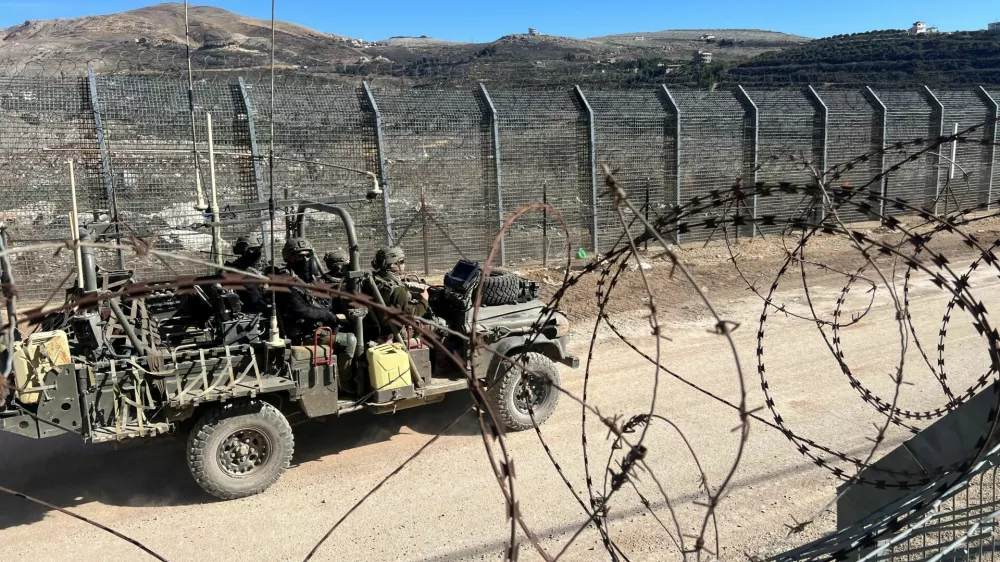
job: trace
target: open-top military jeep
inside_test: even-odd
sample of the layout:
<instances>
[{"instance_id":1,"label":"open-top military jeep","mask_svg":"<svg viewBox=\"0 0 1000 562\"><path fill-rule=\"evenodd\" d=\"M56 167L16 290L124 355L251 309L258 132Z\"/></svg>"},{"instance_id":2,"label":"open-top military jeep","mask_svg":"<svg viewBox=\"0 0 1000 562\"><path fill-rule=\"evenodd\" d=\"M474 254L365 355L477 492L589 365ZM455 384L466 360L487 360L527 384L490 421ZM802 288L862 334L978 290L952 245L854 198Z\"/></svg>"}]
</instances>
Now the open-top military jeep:
<instances>
[{"instance_id":1,"label":"open-top military jeep","mask_svg":"<svg viewBox=\"0 0 1000 562\"><path fill-rule=\"evenodd\" d=\"M4 342L3 353L13 354L4 397L0 395L0 429L36 439L72 432L93 443L152 437L188 429L187 461L194 478L209 493L227 500L260 493L276 482L290 464L294 441L287 414L297 410L310 418L343 414L363 409L389 413L442 400L447 393L468 389L470 371L485 387L497 415L509 429L520 430L545 422L558 404L558 362L576 368L579 360L567 353L564 339L569 327L565 315L545 308L531 284L512 274L492 274L484 279L477 263L461 261L446 277L445 285L430 288L433 319L420 321L440 335L446 349L465 359L468 369L458 369L414 330L397 330L394 344L369 335L373 314L352 314L341 326L320 327L309 341L274 340L268 313L245 311L240 284L221 274L190 279L186 282L136 283L130 271L100 270L92 247L80 248L80 280L66 297L82 304L45 319L37 332ZM355 227L345 204L357 201L344 196L319 200L278 202L285 208L299 209L286 234L305 235L305 211L339 216L352 259L342 290L379 299L370 271L362 270ZM357 343L354 349L334 353L333 331L351 330ZM109 230L94 223L80 229L84 243ZM482 283L485 301L473 326L473 295ZM3 257L4 284L10 285L10 263ZM468 336L476 332L482 345L472 350ZM541 376L525 376L524 368Z\"/></svg>"}]
</instances>

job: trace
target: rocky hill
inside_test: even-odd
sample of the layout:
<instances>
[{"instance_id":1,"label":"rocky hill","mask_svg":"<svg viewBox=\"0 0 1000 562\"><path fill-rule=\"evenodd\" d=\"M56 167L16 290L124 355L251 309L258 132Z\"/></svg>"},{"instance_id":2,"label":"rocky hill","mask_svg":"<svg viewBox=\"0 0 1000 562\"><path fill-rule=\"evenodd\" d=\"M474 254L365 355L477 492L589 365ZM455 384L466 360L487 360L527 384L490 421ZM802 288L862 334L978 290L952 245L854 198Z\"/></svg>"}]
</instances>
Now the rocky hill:
<instances>
[{"instance_id":1,"label":"rocky hill","mask_svg":"<svg viewBox=\"0 0 1000 562\"><path fill-rule=\"evenodd\" d=\"M533 33L507 35L489 43L467 43L443 41L426 37L399 37L369 41L320 32L295 24L280 22L276 25L275 58L279 69L350 76L428 77L431 82L446 75L475 79L500 79L505 76L545 82L547 77L593 75L631 71L636 61L659 66L661 73L690 61L698 50L711 51L715 60L739 62L764 52L778 50L807 42L809 38L759 30L684 30L635 33L581 39ZM182 71L186 66L183 3L167 3L121 13L72 19L32 20L0 31L0 72L59 69L63 73L83 72L89 64L100 72L151 72ZM196 71L262 69L270 65L270 23L213 7L193 6L189 8L192 56Z\"/></svg>"}]
</instances>

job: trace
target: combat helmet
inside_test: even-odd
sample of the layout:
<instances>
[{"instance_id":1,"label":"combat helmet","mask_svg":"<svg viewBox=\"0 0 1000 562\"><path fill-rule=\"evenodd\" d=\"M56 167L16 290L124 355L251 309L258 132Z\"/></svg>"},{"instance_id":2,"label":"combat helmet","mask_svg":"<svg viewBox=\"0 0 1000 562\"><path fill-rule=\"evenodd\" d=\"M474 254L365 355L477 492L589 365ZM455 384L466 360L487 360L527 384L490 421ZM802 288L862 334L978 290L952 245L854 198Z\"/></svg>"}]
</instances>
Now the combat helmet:
<instances>
[{"instance_id":1,"label":"combat helmet","mask_svg":"<svg viewBox=\"0 0 1000 562\"><path fill-rule=\"evenodd\" d=\"M395 246L383 247L378 250L372 263L372 267L377 271L384 271L393 265L404 263L405 259L405 254L401 247Z\"/></svg>"},{"instance_id":2,"label":"combat helmet","mask_svg":"<svg viewBox=\"0 0 1000 562\"><path fill-rule=\"evenodd\" d=\"M314 250L311 244L307 239L299 237L288 238L282 249L282 258L286 263L292 261L293 255L303 252L307 252L312 253Z\"/></svg>"},{"instance_id":3,"label":"combat helmet","mask_svg":"<svg viewBox=\"0 0 1000 562\"><path fill-rule=\"evenodd\" d=\"M261 236L258 232L252 234L239 236L233 244L232 248L235 255L240 256L244 255L248 251L257 250L263 247L263 241Z\"/></svg>"},{"instance_id":4,"label":"combat helmet","mask_svg":"<svg viewBox=\"0 0 1000 562\"><path fill-rule=\"evenodd\" d=\"M323 258L328 270L336 274L341 274L346 268L346 266L350 259L349 253L345 250L341 248L337 248L337 249L327 253L323 257Z\"/></svg>"}]
</instances>

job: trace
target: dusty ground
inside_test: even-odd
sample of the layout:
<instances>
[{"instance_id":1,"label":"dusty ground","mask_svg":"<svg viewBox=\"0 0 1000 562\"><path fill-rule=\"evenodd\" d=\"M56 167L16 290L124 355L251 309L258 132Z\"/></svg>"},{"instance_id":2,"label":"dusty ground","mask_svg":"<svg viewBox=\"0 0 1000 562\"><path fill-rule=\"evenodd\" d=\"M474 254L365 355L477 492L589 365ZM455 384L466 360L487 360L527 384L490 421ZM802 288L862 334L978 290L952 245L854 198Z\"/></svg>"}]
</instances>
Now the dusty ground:
<instances>
[{"instance_id":1,"label":"dusty ground","mask_svg":"<svg viewBox=\"0 0 1000 562\"><path fill-rule=\"evenodd\" d=\"M179 440L114 448L86 446L69 437L40 442L0 435L0 483L82 513L139 540L171 560L301 560L323 534L373 486L470 405L467 397L455 394L442 404L381 417L364 414L298 425L294 465L274 488L261 496L225 503L211 500L189 479ZM360 507L317 553L318 560L500 560L508 534L500 492L487 463L477 423L469 413L458 424ZM728 561L792 546L834 528L834 512L826 508L838 483L829 473L811 464L778 432L754 421L743 456L717 516L720 556ZM784 419L795 432L860 457L870 451L876 416L841 374L813 324L771 313L763 342L769 387ZM693 446L710 485L716 487L733 463L738 447L736 412L662 373L657 382L654 367L602 329L590 369L588 401L609 417L647 412L655 395L657 412L672 421ZM684 534L696 534L704 519L698 471L674 428L657 421L646 436L647 461L670 500L669 507L649 474L643 474L636 487L652 504L652 514L641 506L636 490L625 488L610 501L611 536L633 561L677 559L677 549L657 518L675 535L674 516ZM654 261L650 271L668 338L659 341L663 366L732 401L740 397L736 363L725 339L710 332L712 321L680 282L666 280L667 264ZM70 518L12 497L0 497L0 542L10 559L82 560L145 559L134 547ZM586 519L532 431L507 436L516 467L517 493L525 520L551 554L559 551ZM734 336L752 409L764 404L756 365L757 331L762 302L737 283L723 249L685 250L686 259L722 316L741 323ZM884 291L877 291L872 312L841 333L846 358L857 376L876 393L891 398L893 386L888 379L900 351L892 304ZM566 398L540 432L576 492L586 494L579 407ZM987 364L984 345L961 312L955 314L950 326L945 354L951 384L963 391ZM613 319L644 351L655 353L657 344L640 309L644 297L638 272L631 272L618 289ZM911 290L912 313L918 337L933 352L948 298L919 275ZM943 396L911 344L900 405L914 410L942 405ZM586 359L596 280L587 279L564 302L576 320L573 351ZM762 242L742 247L749 278L766 288L772 282L781 247ZM830 273L810 272L810 294L820 315L831 315L844 279ZM586 427L595 487L603 490L609 448L605 430L590 417ZM596 530L588 528L567 549L562 560L606 560ZM849 269L860 264L841 239L814 248L825 263ZM792 312L806 312L797 269L779 287L778 298ZM973 277L973 286L989 308L997 286L995 272L982 271ZM584 392L584 370L562 368L563 386L577 397ZM863 310L871 295L855 289L845 302L845 315ZM805 533L787 537L789 524L814 519ZM907 436L896 428L888 433L885 450L902 442ZM523 546L520 560L541 560L538 554ZM941 239L939 244L957 252L957 243ZM978 236L994 239L987 224ZM955 258L956 270L969 263Z\"/></svg>"}]
</instances>

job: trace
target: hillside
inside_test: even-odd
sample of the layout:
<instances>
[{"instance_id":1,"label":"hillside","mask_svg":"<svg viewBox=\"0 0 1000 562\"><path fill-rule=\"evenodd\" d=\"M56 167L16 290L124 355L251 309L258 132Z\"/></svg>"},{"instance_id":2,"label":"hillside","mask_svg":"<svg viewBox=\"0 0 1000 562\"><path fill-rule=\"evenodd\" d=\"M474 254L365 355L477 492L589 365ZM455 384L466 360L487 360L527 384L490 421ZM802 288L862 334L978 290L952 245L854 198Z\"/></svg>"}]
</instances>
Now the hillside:
<instances>
[{"instance_id":1,"label":"hillside","mask_svg":"<svg viewBox=\"0 0 1000 562\"><path fill-rule=\"evenodd\" d=\"M912 35L902 31L876 31L866 33L832 36L764 55L731 68L726 77L727 81L744 83L885 84L911 84L948 85L1000 83L1000 34L981 31Z\"/></svg>"},{"instance_id":2,"label":"hillside","mask_svg":"<svg viewBox=\"0 0 1000 562\"><path fill-rule=\"evenodd\" d=\"M697 50L711 51L715 60L740 62L766 51L778 50L808 42L809 38L759 30L680 30L647 32L581 39L541 34L510 34L488 43L449 42L426 37L395 37L377 41L365 41L317 31L281 21L276 26L276 62L279 69L329 78L394 77L407 82L436 84L485 80L496 82L548 83L637 80L636 68L653 69L645 74L665 76L668 68L688 65ZM34 20L0 31L0 71L74 74L84 72L89 64L99 72L181 73L186 69L183 3L166 3L126 12L73 19ZM193 6L189 8L193 65L196 72L229 71L252 73L267 68L270 58L270 23L213 7Z\"/></svg>"},{"instance_id":3,"label":"hillside","mask_svg":"<svg viewBox=\"0 0 1000 562\"><path fill-rule=\"evenodd\" d=\"M34 63L31 67L59 66L68 70L89 63L99 71L128 70L148 72L161 72L182 67L186 48L183 3L166 3L121 13L72 19L34 20L0 31L0 66L9 66L12 61L21 64ZM255 67L268 64L270 55L271 22L247 17L214 7L190 6L189 11L191 46L195 60L209 67ZM284 21L275 24L277 65L294 67L334 60L357 60L362 53L350 38L323 33Z\"/></svg>"}]
</instances>

